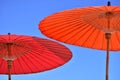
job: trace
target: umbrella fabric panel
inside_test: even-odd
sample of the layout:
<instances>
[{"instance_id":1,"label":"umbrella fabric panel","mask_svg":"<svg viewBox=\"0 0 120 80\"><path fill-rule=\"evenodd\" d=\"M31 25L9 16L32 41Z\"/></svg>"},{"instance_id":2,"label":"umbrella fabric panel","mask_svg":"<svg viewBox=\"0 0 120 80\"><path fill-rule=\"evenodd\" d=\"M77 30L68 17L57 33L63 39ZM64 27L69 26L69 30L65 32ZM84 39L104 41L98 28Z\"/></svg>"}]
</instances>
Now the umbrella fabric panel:
<instances>
[{"instance_id":1,"label":"umbrella fabric panel","mask_svg":"<svg viewBox=\"0 0 120 80\"><path fill-rule=\"evenodd\" d=\"M42 33L49 37L59 41L74 45L87 47L87 48L91 47L90 48L101 50L106 50L106 45L105 32L108 32L112 33L111 39L110 42L110 50L114 50L115 51L120 49L120 39L119 35L120 23L119 25L120 19L120 7L116 6L104 6L100 7L91 7L79 8L68 10L67 10L53 14L47 17L41 21L39 25L39 29L40 29ZM108 29L108 23L106 14L108 14L105 12L110 12L110 25L109 32Z\"/></svg>"},{"instance_id":2,"label":"umbrella fabric panel","mask_svg":"<svg viewBox=\"0 0 120 80\"><path fill-rule=\"evenodd\" d=\"M11 74L27 74L32 73L41 72L53 69L63 65L67 62L72 58L72 54L70 50L66 47L56 42L51 41L46 39L35 37L28 36L16 35L1 35L0 40L0 46L1 52L0 50L0 55L2 55L0 59L0 74L8 74L8 66L6 61L8 61L3 57L7 55L8 58L12 56L15 56L14 60L13 58L12 61ZM3 45L7 46L6 43L12 43L11 47L10 45L11 53L9 56L8 53L8 49L7 47L3 47ZM18 56L16 56L17 54L18 52L18 55L22 53L22 55ZM4 55L2 54L3 51L6 54ZM23 55L23 53L25 50L26 52ZM24 47L24 46L28 46L29 47ZM9 38L6 37L10 37L10 41ZM4 48L5 50L5 51L3 50ZM14 45L16 46L13 46ZM28 50L29 49L31 50ZM27 50L29 51L26 51Z\"/></svg>"},{"instance_id":3,"label":"umbrella fabric panel","mask_svg":"<svg viewBox=\"0 0 120 80\"><path fill-rule=\"evenodd\" d=\"M61 45L57 42L54 42L50 40L45 39L41 39L37 37L32 37L37 41L39 41L37 42L41 44L49 50L49 51L53 52L53 54L60 57L65 61L67 61L71 58L72 54L69 53L72 53L68 48L63 45Z\"/></svg>"}]
</instances>

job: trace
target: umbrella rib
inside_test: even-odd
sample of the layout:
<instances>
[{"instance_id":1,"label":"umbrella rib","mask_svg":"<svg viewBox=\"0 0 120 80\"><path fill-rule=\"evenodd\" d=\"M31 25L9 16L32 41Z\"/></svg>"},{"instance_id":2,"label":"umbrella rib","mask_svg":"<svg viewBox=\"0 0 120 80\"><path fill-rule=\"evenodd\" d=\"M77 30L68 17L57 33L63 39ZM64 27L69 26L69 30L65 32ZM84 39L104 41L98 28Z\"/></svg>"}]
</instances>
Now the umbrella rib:
<instances>
[{"instance_id":1,"label":"umbrella rib","mask_svg":"<svg viewBox=\"0 0 120 80\"><path fill-rule=\"evenodd\" d=\"M49 61L50 61L52 60L51 59L46 56L43 57L45 57L49 59L50 59ZM52 58L53 61L54 58Z\"/></svg>"},{"instance_id":2,"label":"umbrella rib","mask_svg":"<svg viewBox=\"0 0 120 80\"><path fill-rule=\"evenodd\" d=\"M88 7L84 8L83 7L80 11L79 9L79 14L81 12L88 13L89 12L93 12L98 10L102 11L101 10L100 8L92 7Z\"/></svg>"},{"instance_id":3,"label":"umbrella rib","mask_svg":"<svg viewBox=\"0 0 120 80\"><path fill-rule=\"evenodd\" d=\"M21 55L29 52L29 50L25 49L24 50L21 54L21 52L15 53L16 57L22 56ZM18 48L17 48L16 46L15 52L18 51L20 51L18 46ZM24 48L23 46L22 48Z\"/></svg>"},{"instance_id":4,"label":"umbrella rib","mask_svg":"<svg viewBox=\"0 0 120 80\"><path fill-rule=\"evenodd\" d=\"M32 55L34 56L31 57L36 56L32 54L32 53L31 52L29 56ZM38 63L39 59L38 61L39 57L37 60L35 57L34 61L35 59ZM34 67L39 68L37 66ZM32 72L33 74L33 71L31 69ZM23 62L25 61L23 60L22 58ZM28 68L32 69L30 67ZM46 69L46 67L43 68ZM42 65L41 63L39 64ZM37 55L36 57L38 57ZM22 55L22 57L23 57L23 56ZM33 59L34 58L32 58L32 59ZM27 66L28 66L28 65L27 64ZM42 66L42 67L43 67L44 66ZM24 73L25 73L25 72L24 71Z\"/></svg>"},{"instance_id":5,"label":"umbrella rib","mask_svg":"<svg viewBox=\"0 0 120 80\"><path fill-rule=\"evenodd\" d=\"M56 14L58 15L54 14L52 15L54 16L50 17L49 16L40 22L40 24L42 24L47 21L47 22L52 24L52 22L60 21L59 24L62 20L63 22L69 20L71 18L72 18L73 15L77 15L79 14L71 13L67 12L67 14L63 16L64 15ZM46 19L49 18L48 20ZM56 16L57 16L57 17L56 18ZM71 20L71 22L72 22L72 21Z\"/></svg>"},{"instance_id":6,"label":"umbrella rib","mask_svg":"<svg viewBox=\"0 0 120 80\"><path fill-rule=\"evenodd\" d=\"M14 60L12 63L12 70L15 70L12 72L11 70L11 73L17 74L16 73L15 67L16 68L14 64Z\"/></svg>"},{"instance_id":7,"label":"umbrella rib","mask_svg":"<svg viewBox=\"0 0 120 80\"><path fill-rule=\"evenodd\" d=\"M61 50L64 51L64 53L72 53L70 51L68 52L68 50L66 51L66 48L63 46L63 47L59 48L60 47L60 45L58 45L58 43L56 44L52 42L52 43L46 43L46 40L42 40L42 41L41 40L40 41L39 40L38 41L41 44L48 48L47 49L49 49L51 52L55 52L56 55L59 55L63 57L63 55L65 56L65 55L67 55L67 56L69 55L71 56L70 54L63 54L62 52L59 52L60 54L56 54L57 51L61 51ZM51 42L50 40L49 42ZM54 50L53 50L54 49ZM61 54L61 55L60 55Z\"/></svg>"},{"instance_id":8,"label":"umbrella rib","mask_svg":"<svg viewBox=\"0 0 120 80\"><path fill-rule=\"evenodd\" d=\"M118 7L114 7L111 11L117 12L114 10L119 9ZM119 10L117 10L117 11L118 11Z\"/></svg>"},{"instance_id":9,"label":"umbrella rib","mask_svg":"<svg viewBox=\"0 0 120 80\"><path fill-rule=\"evenodd\" d=\"M20 69L23 71L23 74L25 73L22 64L20 62L19 58L16 59L16 62L18 62L20 64L19 66L21 66ZM16 67L13 68L16 69ZM18 74L15 72L15 74ZM22 58L22 56L20 58ZM15 71L16 71L16 70Z\"/></svg>"},{"instance_id":10,"label":"umbrella rib","mask_svg":"<svg viewBox=\"0 0 120 80\"><path fill-rule=\"evenodd\" d=\"M18 44L23 43L24 44L23 42L20 41L21 40L24 41L25 39L27 39L26 37L25 39L22 38L20 38L21 36L18 37L16 39L14 39L14 41L17 40L15 43L18 43ZM27 48L26 51L24 51L24 53L21 54L24 54L25 52L27 52ZM17 53L15 53L18 58ZM18 41L20 41L19 43ZM18 54L20 56L20 54ZM27 42L27 40L26 41ZM17 45L16 45L17 46ZM19 46L18 47L19 47ZM24 47L24 46L23 46ZM16 47L17 48L17 47ZM17 50L16 50L17 51Z\"/></svg>"},{"instance_id":11,"label":"umbrella rib","mask_svg":"<svg viewBox=\"0 0 120 80\"><path fill-rule=\"evenodd\" d=\"M14 41L18 39L18 41L20 37L21 39L21 36L16 36L16 39L15 37Z\"/></svg>"},{"instance_id":12,"label":"umbrella rib","mask_svg":"<svg viewBox=\"0 0 120 80\"><path fill-rule=\"evenodd\" d=\"M42 59L42 61L43 61L47 63L50 65L53 66L52 64L50 64L48 61L51 61L51 59L43 55L38 54L41 56L45 57L45 59L47 58L47 59L50 59L46 61L46 60L44 60ZM56 61L54 61L55 62L57 63ZM32 55L32 54L31 54ZM37 56L36 57L37 57ZM53 60L52 60L53 61ZM46 68L46 67L45 68Z\"/></svg>"},{"instance_id":13,"label":"umbrella rib","mask_svg":"<svg viewBox=\"0 0 120 80\"><path fill-rule=\"evenodd\" d=\"M34 60L36 60L39 63L39 65L41 65L41 67L43 67L45 70L47 67L42 64L41 62L39 62L41 59L37 56L38 54L40 57L41 55L39 55L38 53L37 55L34 54L30 54L33 55L32 57L34 56L34 57L36 57ZM38 57L38 58L37 57ZM43 60L42 61L43 61ZM45 61L44 61L45 62Z\"/></svg>"},{"instance_id":14,"label":"umbrella rib","mask_svg":"<svg viewBox=\"0 0 120 80\"><path fill-rule=\"evenodd\" d=\"M7 60L6 63L2 66L5 68L7 64ZM8 74L8 71L6 69L7 72L3 71L7 74Z\"/></svg>"},{"instance_id":15,"label":"umbrella rib","mask_svg":"<svg viewBox=\"0 0 120 80\"><path fill-rule=\"evenodd\" d=\"M1 37L0 38L3 39L4 42L6 42L6 39ZM0 34L0 36L1 36L1 35Z\"/></svg>"},{"instance_id":16,"label":"umbrella rib","mask_svg":"<svg viewBox=\"0 0 120 80\"><path fill-rule=\"evenodd\" d=\"M66 28L67 28L67 31L71 29L72 30L71 26L70 27L67 27L61 31L61 30L59 32L57 32L57 34L62 33L62 32L66 31ZM76 27L74 27L76 29ZM54 31L52 33L56 31ZM53 34L54 36L55 34ZM78 27L77 27L78 28Z\"/></svg>"},{"instance_id":17,"label":"umbrella rib","mask_svg":"<svg viewBox=\"0 0 120 80\"><path fill-rule=\"evenodd\" d=\"M105 35L104 33L101 43L102 41L102 48L100 49L104 49L104 43ZM106 51L106 46L105 49Z\"/></svg>"},{"instance_id":18,"label":"umbrella rib","mask_svg":"<svg viewBox=\"0 0 120 80\"><path fill-rule=\"evenodd\" d=\"M30 36L29 38L27 37L26 39L26 36L22 37L20 36L15 39L14 40L15 42L13 43L17 42L15 43L20 43L27 42L27 43L32 40L30 38L29 40Z\"/></svg>"},{"instance_id":19,"label":"umbrella rib","mask_svg":"<svg viewBox=\"0 0 120 80\"><path fill-rule=\"evenodd\" d=\"M35 65L30 58L29 59L27 54L26 56L27 60L29 60L32 64L33 66L34 64L34 67L38 68L35 66ZM31 68L31 71L32 72L35 72L33 71L32 70ZM32 53L28 53L30 54ZM31 55L29 55L29 56L30 56Z\"/></svg>"},{"instance_id":20,"label":"umbrella rib","mask_svg":"<svg viewBox=\"0 0 120 80\"><path fill-rule=\"evenodd\" d=\"M99 29L98 31L95 38L91 47L93 47L95 44L97 40L98 36L100 32Z\"/></svg>"},{"instance_id":21,"label":"umbrella rib","mask_svg":"<svg viewBox=\"0 0 120 80\"><path fill-rule=\"evenodd\" d=\"M54 16L52 18L49 18L48 22L47 20L43 20L43 21L41 21L41 23L39 24L39 27L40 25L44 25L44 23L49 23L50 25L47 25L50 26L52 24L53 25L53 22L54 22L54 24L61 23L61 22L64 23L65 22L66 23L66 21L69 21L69 23L71 23L77 20L73 18L73 15L79 16L79 13L75 14L72 13L72 14L69 14L67 15L65 17L63 16L63 17L59 17L59 15L57 15L57 17L53 18ZM56 22L58 22L56 23ZM56 16L56 15L55 15ZM78 19L79 19L79 18ZM57 20L56 19L57 19ZM71 20L72 19L72 20ZM41 27L42 27L42 26ZM51 26L52 27L52 26Z\"/></svg>"},{"instance_id":22,"label":"umbrella rib","mask_svg":"<svg viewBox=\"0 0 120 80\"><path fill-rule=\"evenodd\" d=\"M18 57L16 51L18 51L20 50L17 50L17 47L15 48L15 45L14 47L15 49L14 50L16 50L14 53L16 55L16 59Z\"/></svg>"},{"instance_id":23,"label":"umbrella rib","mask_svg":"<svg viewBox=\"0 0 120 80\"><path fill-rule=\"evenodd\" d=\"M70 58L68 60L68 56L72 56L70 55L65 54L63 55L64 54L60 54L58 55L66 60L63 61L68 61Z\"/></svg>"},{"instance_id":24,"label":"umbrella rib","mask_svg":"<svg viewBox=\"0 0 120 80\"><path fill-rule=\"evenodd\" d=\"M7 63L6 59L5 62L6 62L5 64L3 59L2 61L2 66L0 67L6 68ZM8 73L7 69L5 72L5 68L3 72L3 73L8 74Z\"/></svg>"},{"instance_id":25,"label":"umbrella rib","mask_svg":"<svg viewBox=\"0 0 120 80\"><path fill-rule=\"evenodd\" d=\"M37 61L42 60L42 62L44 62L48 64L51 66L54 66L50 64L48 61L42 59L42 58L40 58L37 55L42 56L42 57L46 57L40 54L34 55L35 56L38 57ZM41 66L47 69L47 67L43 64L41 62L39 62ZM38 59L40 59L38 60ZM33 55L33 54L32 54ZM47 59L48 59L48 58ZM51 60L50 60L51 61Z\"/></svg>"},{"instance_id":26,"label":"umbrella rib","mask_svg":"<svg viewBox=\"0 0 120 80\"><path fill-rule=\"evenodd\" d=\"M77 30L79 31L79 27L74 30L70 31L70 32L65 34L58 38L59 39L65 36L74 31ZM77 33L73 33L75 34L66 40L67 41L71 38L77 34L78 34L77 31L75 32ZM86 27L87 29L88 26L87 26L85 27L81 30L80 31L84 31ZM89 29L90 28L88 28L88 29Z\"/></svg>"},{"instance_id":27,"label":"umbrella rib","mask_svg":"<svg viewBox=\"0 0 120 80\"><path fill-rule=\"evenodd\" d=\"M0 68L2 67L4 61L5 60L1 59Z\"/></svg>"},{"instance_id":28,"label":"umbrella rib","mask_svg":"<svg viewBox=\"0 0 120 80\"><path fill-rule=\"evenodd\" d=\"M14 39L14 41L18 40L16 41L22 41L20 40L27 41L25 40L29 39L27 35L27 37L22 35L18 36Z\"/></svg>"},{"instance_id":29,"label":"umbrella rib","mask_svg":"<svg viewBox=\"0 0 120 80\"><path fill-rule=\"evenodd\" d=\"M72 32L76 30L80 29L79 25L78 27L75 27L75 29L71 29L73 28L66 30L62 31L56 34L59 34L63 32L68 31L67 33L63 35L63 36L67 35ZM82 29L83 31L86 27L83 29Z\"/></svg>"},{"instance_id":30,"label":"umbrella rib","mask_svg":"<svg viewBox=\"0 0 120 80\"><path fill-rule=\"evenodd\" d=\"M90 6L90 9L87 9L93 12L95 11L96 12L97 11L104 11L100 8L96 7L92 7L92 9ZM94 11L93 11L93 10L94 10Z\"/></svg>"},{"instance_id":31,"label":"umbrella rib","mask_svg":"<svg viewBox=\"0 0 120 80\"><path fill-rule=\"evenodd\" d=\"M63 24L66 20L67 21L73 22L68 19L71 19L71 15L75 15L73 14L68 14L70 15L66 15L66 17L61 17L57 16L57 18L52 18L48 21L47 22L50 24L48 25L53 25L54 24L63 22ZM73 19L73 21L74 21L74 20ZM44 21L43 20L43 22L44 22ZM47 21L45 21L45 22L46 22ZM55 23L52 23L53 22Z\"/></svg>"},{"instance_id":32,"label":"umbrella rib","mask_svg":"<svg viewBox=\"0 0 120 80\"><path fill-rule=\"evenodd\" d=\"M37 54L43 57L45 57L45 59L47 58L48 59L46 62L46 60L41 59L43 61L52 66L54 66L48 62L49 59L49 61L54 61L56 64L57 62L50 58L41 54ZM48 56L49 56L49 55L48 54ZM37 57L37 56L36 55L36 57Z\"/></svg>"},{"instance_id":33,"label":"umbrella rib","mask_svg":"<svg viewBox=\"0 0 120 80\"><path fill-rule=\"evenodd\" d=\"M30 38L26 38L26 36L23 37L23 35L19 35L21 36L16 36L16 38L12 41L16 42L14 41L19 42L20 41L21 43L21 39L23 41L25 41Z\"/></svg>"},{"instance_id":34,"label":"umbrella rib","mask_svg":"<svg viewBox=\"0 0 120 80\"><path fill-rule=\"evenodd\" d=\"M105 10L105 11L109 11L108 8L109 7L103 6Z\"/></svg>"},{"instance_id":35,"label":"umbrella rib","mask_svg":"<svg viewBox=\"0 0 120 80\"><path fill-rule=\"evenodd\" d=\"M119 13L120 13L120 10L116 10L118 11L113 11Z\"/></svg>"},{"instance_id":36,"label":"umbrella rib","mask_svg":"<svg viewBox=\"0 0 120 80\"><path fill-rule=\"evenodd\" d=\"M23 61L27 66L29 69L29 70L33 72L31 68L27 63L23 57L22 55L21 57ZM27 56L25 55L24 55L25 57Z\"/></svg>"},{"instance_id":37,"label":"umbrella rib","mask_svg":"<svg viewBox=\"0 0 120 80\"><path fill-rule=\"evenodd\" d=\"M80 36L79 37L75 42L75 43L80 40L80 38L84 36L86 33L87 32L88 32L92 29L94 28L92 27L91 27ZM81 45L81 44L80 43L80 45Z\"/></svg>"},{"instance_id":38,"label":"umbrella rib","mask_svg":"<svg viewBox=\"0 0 120 80\"><path fill-rule=\"evenodd\" d=\"M67 23L64 21L69 21L70 23L74 21L76 20L74 20L70 21L72 20L68 20L72 17L67 15L66 17L58 17L54 19L49 19L51 20L47 21L47 23L50 23L46 25L50 25L48 26L55 24L63 22L61 23ZM42 26L45 22L46 24L46 21L41 21L39 25L42 27L41 24ZM54 22L54 23L53 24L53 22ZM52 27L53 26L51 26L51 27Z\"/></svg>"},{"instance_id":39,"label":"umbrella rib","mask_svg":"<svg viewBox=\"0 0 120 80\"><path fill-rule=\"evenodd\" d=\"M57 47L57 44L56 47L53 47L51 48L52 45L50 45L49 47L48 46L44 46L47 47L47 49L49 49L51 52L54 52L55 55L60 55L60 57L62 56L62 57L65 57L65 55L69 56L68 55L70 56L70 54L63 54L62 52L58 52L58 53L55 52L63 50L64 51L64 53L66 52L67 53L68 51L66 51L66 48L59 48L59 47ZM58 54L58 53L60 53ZM49 48L50 47L50 48ZM53 49L54 49L54 50Z\"/></svg>"},{"instance_id":40,"label":"umbrella rib","mask_svg":"<svg viewBox=\"0 0 120 80\"><path fill-rule=\"evenodd\" d=\"M50 18L47 20L46 18L40 22L40 24L43 24L46 20L47 22L53 24L50 22L59 21L60 18L62 21L66 21L64 20L69 19L70 15L73 15L71 14L66 15L66 17L65 17L62 15L57 14L56 16L55 14L51 17L49 17L48 15L47 19L48 17ZM57 15L57 19L56 17ZM55 17L54 18L54 16L55 16ZM64 18L64 19L63 20L63 18Z\"/></svg>"},{"instance_id":41,"label":"umbrella rib","mask_svg":"<svg viewBox=\"0 0 120 80\"><path fill-rule=\"evenodd\" d=\"M49 61L54 61L55 63L58 64L58 62L55 60L56 57L54 57L54 56L56 56L55 54L54 56L51 57L54 57L54 58L48 57L46 56L44 54L42 55L40 55L48 59ZM51 56L49 53L46 53L48 56ZM52 65L51 63L50 65ZM58 57L58 56L57 56Z\"/></svg>"},{"instance_id":42,"label":"umbrella rib","mask_svg":"<svg viewBox=\"0 0 120 80\"><path fill-rule=\"evenodd\" d=\"M48 61L41 59L45 57L45 59L49 59L51 61L50 59L43 55L39 54L35 55L35 56L39 58L40 57L36 56L38 55L43 57L39 59L43 61L42 62L44 62L50 65L50 66L54 66L52 64L51 65ZM42 66L45 68L47 68L43 63ZM41 64L41 62L39 63ZM32 53L32 55L33 55L33 54Z\"/></svg>"},{"instance_id":43,"label":"umbrella rib","mask_svg":"<svg viewBox=\"0 0 120 80\"><path fill-rule=\"evenodd\" d=\"M70 25L70 27L65 26L64 30L63 28L58 29L60 28L57 29L57 30L56 29L50 33L54 33L56 32L54 31L60 31L56 33L58 34L67 30L71 30L70 29L72 30ZM45 29L43 32L46 31ZM76 28L75 26L74 28ZM68 26L69 26L69 25L68 24ZM63 29L63 30L62 31L62 29Z\"/></svg>"},{"instance_id":44,"label":"umbrella rib","mask_svg":"<svg viewBox=\"0 0 120 80\"><path fill-rule=\"evenodd\" d=\"M4 54L2 53L4 53L3 50L3 46L5 45L0 45L1 49L0 47L1 54L0 52L0 56L2 59Z\"/></svg>"},{"instance_id":45,"label":"umbrella rib","mask_svg":"<svg viewBox=\"0 0 120 80\"><path fill-rule=\"evenodd\" d=\"M120 45L120 40L118 34L116 32L116 37Z\"/></svg>"},{"instance_id":46,"label":"umbrella rib","mask_svg":"<svg viewBox=\"0 0 120 80\"><path fill-rule=\"evenodd\" d=\"M65 41L67 41L71 38L75 37L76 35L77 34L82 31L84 31L87 26L88 28L88 24L86 27L79 31L77 32L76 30L76 33L67 40ZM88 31L92 28L90 26L87 31ZM84 33L80 36L78 37L82 37L84 34Z\"/></svg>"},{"instance_id":47,"label":"umbrella rib","mask_svg":"<svg viewBox=\"0 0 120 80\"><path fill-rule=\"evenodd\" d=\"M65 22L64 23L62 22L62 24L61 25L57 25L57 26L54 25L52 25L52 27L49 28L50 28L43 31L48 31L48 30L52 30L54 28L56 32L56 30L68 29L69 28L73 27L69 25L71 25L74 24L80 21L72 20L72 21L69 20L69 24L65 25L64 24L67 23ZM57 27L57 26L60 26L60 27ZM69 26L69 27L66 27L66 26ZM57 22L56 24L58 24ZM54 23L55 24L55 23ZM64 25L64 26L63 25Z\"/></svg>"},{"instance_id":48,"label":"umbrella rib","mask_svg":"<svg viewBox=\"0 0 120 80\"><path fill-rule=\"evenodd\" d=\"M2 65L3 61L3 59L1 59L1 63L0 64L1 66ZM2 67L0 66L0 68Z\"/></svg>"},{"instance_id":49,"label":"umbrella rib","mask_svg":"<svg viewBox=\"0 0 120 80\"><path fill-rule=\"evenodd\" d=\"M44 58L49 60L45 61L47 60L40 59L45 62L51 66L56 66L56 65L51 64L47 61L51 61L54 62L52 61L56 62L53 64L57 63L55 64L58 64L56 61L51 58L45 56L45 55L37 54L43 57L46 57ZM49 56L49 55L48 54L48 56ZM36 57L37 57L37 56L36 55Z\"/></svg>"},{"instance_id":50,"label":"umbrella rib","mask_svg":"<svg viewBox=\"0 0 120 80\"><path fill-rule=\"evenodd\" d=\"M117 23L113 25L115 25L115 28L116 26L118 31L120 28L120 23L119 25L120 21L120 17L117 17L116 22Z\"/></svg>"},{"instance_id":51,"label":"umbrella rib","mask_svg":"<svg viewBox=\"0 0 120 80\"><path fill-rule=\"evenodd\" d=\"M88 40L93 33L96 29L94 27L93 29L86 39L81 45L84 45L87 40L88 42Z\"/></svg>"},{"instance_id":52,"label":"umbrella rib","mask_svg":"<svg viewBox=\"0 0 120 80\"><path fill-rule=\"evenodd\" d=\"M21 72L22 70L24 74L25 73L22 65L19 59L20 58L17 59L18 63L21 65L20 69L21 67ZM24 55L23 54L23 56L24 56ZM21 57L22 57L22 56L21 55Z\"/></svg>"},{"instance_id":53,"label":"umbrella rib","mask_svg":"<svg viewBox=\"0 0 120 80\"><path fill-rule=\"evenodd\" d=\"M40 58L37 56L38 54L37 53L34 53L35 54L31 53L31 55L28 55L32 57L36 57L34 60L36 59L36 61L38 61L42 67L47 68L41 62L39 62L40 61ZM35 65L36 68L39 68ZM38 55L41 56L41 55ZM46 62L44 61L44 62ZM35 55L36 54L36 55ZM33 55L33 56L32 55ZM37 57L38 57L38 58ZM33 58L32 58L33 59ZM36 58L37 58L37 59ZM39 60L38 59L39 59ZM43 61L43 60L42 60Z\"/></svg>"},{"instance_id":54,"label":"umbrella rib","mask_svg":"<svg viewBox=\"0 0 120 80\"><path fill-rule=\"evenodd\" d=\"M86 23L90 24L88 25L92 25L92 26L99 29L98 25L99 26L101 25L97 23L99 22L96 23L94 20L96 20L96 17L89 17L88 15L87 19L83 19L86 17L82 17L84 18L81 17L85 22ZM94 16L93 14L92 16ZM97 26L98 27L96 27L96 26Z\"/></svg>"}]
</instances>

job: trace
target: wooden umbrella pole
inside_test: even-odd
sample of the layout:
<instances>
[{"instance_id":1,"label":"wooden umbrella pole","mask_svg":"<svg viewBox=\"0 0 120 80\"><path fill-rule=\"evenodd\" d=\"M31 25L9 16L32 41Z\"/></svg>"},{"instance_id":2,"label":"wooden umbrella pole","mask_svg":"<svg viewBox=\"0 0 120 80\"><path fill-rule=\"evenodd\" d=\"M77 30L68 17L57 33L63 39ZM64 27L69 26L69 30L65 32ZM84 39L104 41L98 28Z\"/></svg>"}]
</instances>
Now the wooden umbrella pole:
<instances>
[{"instance_id":1,"label":"wooden umbrella pole","mask_svg":"<svg viewBox=\"0 0 120 80\"><path fill-rule=\"evenodd\" d=\"M106 80L108 80L109 76L108 77L109 73L109 55L110 57L109 48L110 50L109 46L110 48L110 43L111 33L106 33L105 35L107 42L107 47L106 60Z\"/></svg>"},{"instance_id":2,"label":"wooden umbrella pole","mask_svg":"<svg viewBox=\"0 0 120 80\"><path fill-rule=\"evenodd\" d=\"M12 45L14 44L9 42L5 45L7 45L8 54L8 58L10 59L7 60L8 70L8 80L11 80L11 69L12 65L11 54L11 45ZM9 37L10 40L10 33L8 33Z\"/></svg>"},{"instance_id":3,"label":"wooden umbrella pole","mask_svg":"<svg viewBox=\"0 0 120 80\"><path fill-rule=\"evenodd\" d=\"M8 80L11 80L11 71L12 61L10 60L7 61L8 69Z\"/></svg>"},{"instance_id":4,"label":"wooden umbrella pole","mask_svg":"<svg viewBox=\"0 0 120 80\"><path fill-rule=\"evenodd\" d=\"M106 58L106 80L108 80L109 76L109 60L110 52L109 54L110 47L109 49L110 45L111 33L105 33L105 37L107 41L107 45ZM108 23L108 31L110 28L110 17L112 13L110 12L106 12L106 15ZM110 0L109 2L108 0L108 5L106 6L111 6Z\"/></svg>"}]
</instances>

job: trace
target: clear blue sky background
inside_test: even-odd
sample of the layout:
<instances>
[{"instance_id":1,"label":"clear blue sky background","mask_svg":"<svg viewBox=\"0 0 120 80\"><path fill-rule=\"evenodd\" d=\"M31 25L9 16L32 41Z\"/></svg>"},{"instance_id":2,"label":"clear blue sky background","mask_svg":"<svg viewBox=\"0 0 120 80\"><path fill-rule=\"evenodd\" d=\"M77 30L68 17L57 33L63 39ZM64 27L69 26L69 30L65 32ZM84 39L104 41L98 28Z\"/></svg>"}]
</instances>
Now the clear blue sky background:
<instances>
[{"instance_id":1,"label":"clear blue sky background","mask_svg":"<svg viewBox=\"0 0 120 80\"><path fill-rule=\"evenodd\" d=\"M0 34L6 34L9 32L13 34L18 34L36 36L44 38L48 38L43 35L42 35L38 29L38 26L39 22L47 16L48 16L56 12L58 12L69 9L81 7L92 6L102 6L107 4L107 0L0 0ZM105 51L96 50L85 48L64 44L65 45L73 52L73 57L69 62L62 66L58 68L44 72L34 74L18 75L14 75L12 76L12 80L105 80L105 57L106 59ZM120 52L111 52L110 57L109 79L110 80L120 80ZM120 5L120 0L111 0L112 5ZM0 75L0 80L7 80L7 75Z\"/></svg>"}]
</instances>

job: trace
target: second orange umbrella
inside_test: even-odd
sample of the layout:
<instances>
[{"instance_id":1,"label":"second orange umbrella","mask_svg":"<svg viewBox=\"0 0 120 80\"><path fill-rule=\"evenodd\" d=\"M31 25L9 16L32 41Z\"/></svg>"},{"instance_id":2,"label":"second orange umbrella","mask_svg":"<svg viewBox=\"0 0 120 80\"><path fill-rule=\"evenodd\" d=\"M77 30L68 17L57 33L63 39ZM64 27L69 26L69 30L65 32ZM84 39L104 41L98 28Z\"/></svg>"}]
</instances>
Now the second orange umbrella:
<instances>
[{"instance_id":1,"label":"second orange umbrella","mask_svg":"<svg viewBox=\"0 0 120 80\"><path fill-rule=\"evenodd\" d=\"M60 41L70 44L74 45L81 46L89 48L92 48L100 50L107 50L106 61L106 80L108 80L108 76L109 54L109 50L115 50L113 51L120 50L120 13L120 6L110 6L110 2L108 2L108 6L102 6L79 8L68 10L67 10L53 14L47 17L43 20L41 21L39 25L39 29L40 29L42 33L49 37L54 39Z\"/></svg>"}]
</instances>

